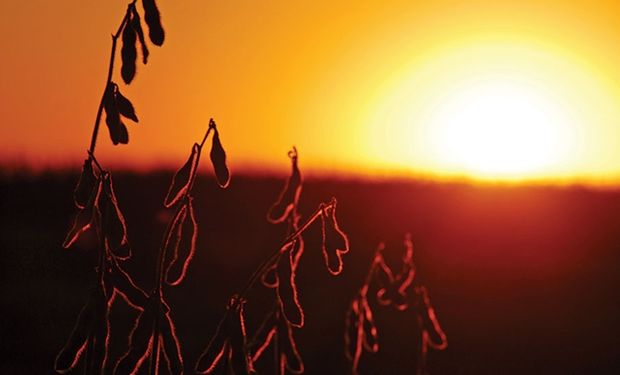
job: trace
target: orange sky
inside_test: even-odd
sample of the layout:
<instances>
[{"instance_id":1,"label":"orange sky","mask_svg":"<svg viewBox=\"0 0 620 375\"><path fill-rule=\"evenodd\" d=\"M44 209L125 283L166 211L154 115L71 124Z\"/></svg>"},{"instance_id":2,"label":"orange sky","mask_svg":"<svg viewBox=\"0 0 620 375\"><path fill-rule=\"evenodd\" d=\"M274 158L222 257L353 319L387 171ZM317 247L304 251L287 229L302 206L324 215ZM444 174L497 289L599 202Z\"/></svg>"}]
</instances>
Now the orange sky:
<instances>
[{"instance_id":1,"label":"orange sky","mask_svg":"<svg viewBox=\"0 0 620 375\"><path fill-rule=\"evenodd\" d=\"M615 1L282 1L158 1L168 38L162 48L151 47L150 63L138 66L136 81L127 87L121 83L118 66L114 76L122 92L134 102L141 123L129 125L130 145L112 147L104 125L96 153L106 166L144 169L182 165L193 142L200 140L211 116L217 121L233 172L262 169L279 170L287 168L286 152L291 145L299 147L301 167L315 173L347 173L501 178L495 170L484 176L475 166L455 164L450 158L466 158L460 154L442 154L444 144L430 124L440 123L438 110L460 92L471 93L466 85L496 77L489 85L505 90L507 81L533 88L553 105L564 121L558 124L561 142L556 157L530 171L526 168L510 177L567 179L616 180L620 173L620 7ZM126 1L54 1L2 1L1 5L0 114L1 139L0 164L6 167L50 168L79 167L87 149L95 113L105 80L111 35L124 13Z\"/></svg>"}]
</instances>

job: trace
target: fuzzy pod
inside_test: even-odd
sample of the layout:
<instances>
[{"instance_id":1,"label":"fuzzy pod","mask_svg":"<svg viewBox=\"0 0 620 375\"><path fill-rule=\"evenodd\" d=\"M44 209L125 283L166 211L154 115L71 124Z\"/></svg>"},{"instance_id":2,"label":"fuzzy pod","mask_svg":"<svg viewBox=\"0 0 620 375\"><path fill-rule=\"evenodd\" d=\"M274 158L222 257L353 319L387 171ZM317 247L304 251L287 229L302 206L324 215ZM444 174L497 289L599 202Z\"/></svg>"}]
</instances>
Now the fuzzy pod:
<instances>
[{"instance_id":1,"label":"fuzzy pod","mask_svg":"<svg viewBox=\"0 0 620 375\"><path fill-rule=\"evenodd\" d=\"M201 354L195 366L195 372L201 374L212 374L217 369L219 364L229 356L230 347L227 335L228 330L227 326L231 323L227 322L232 319L232 312L228 312L223 319L218 325L214 334L206 348ZM228 309L230 309L230 304Z\"/></svg>"},{"instance_id":2,"label":"fuzzy pod","mask_svg":"<svg viewBox=\"0 0 620 375\"><path fill-rule=\"evenodd\" d=\"M363 334L363 344L365 349L370 352L375 353L379 350L378 335L378 331L374 322L373 314L371 309L366 298L360 298L360 313L363 314L363 320L362 324Z\"/></svg>"},{"instance_id":3,"label":"fuzzy pod","mask_svg":"<svg viewBox=\"0 0 620 375\"><path fill-rule=\"evenodd\" d=\"M296 342L294 338L292 326L288 321L289 320L281 318L279 319L277 336L278 342L278 347L280 351L280 362L281 374L285 374L284 369L287 369L290 373L297 374L302 374L304 371L304 364L298 350Z\"/></svg>"},{"instance_id":4,"label":"fuzzy pod","mask_svg":"<svg viewBox=\"0 0 620 375\"><path fill-rule=\"evenodd\" d=\"M280 257L277 263L277 273L278 277L277 296L284 316L290 324L296 327L303 327L304 323L304 314L299 302L297 288L295 282L296 275L293 266L293 261L292 250L296 241L295 239L291 244L288 245L288 249L281 253Z\"/></svg>"},{"instance_id":5,"label":"fuzzy pod","mask_svg":"<svg viewBox=\"0 0 620 375\"><path fill-rule=\"evenodd\" d=\"M82 234L86 232L91 228L92 228L96 220L95 216L98 211L97 207L96 207L99 195L101 194L102 185L101 181L98 181L91 203L84 208L78 211L74 219L72 226L63 242L63 248L70 248L79 238Z\"/></svg>"},{"instance_id":6,"label":"fuzzy pod","mask_svg":"<svg viewBox=\"0 0 620 375\"><path fill-rule=\"evenodd\" d=\"M137 48L136 50L137 35L136 30L131 26L132 13L128 9L129 15L128 21L125 25L122 32L122 37L121 60L122 58L121 75L123 80L126 84L130 84L134 79L136 72Z\"/></svg>"},{"instance_id":7,"label":"fuzzy pod","mask_svg":"<svg viewBox=\"0 0 620 375\"><path fill-rule=\"evenodd\" d=\"M145 360L152 354L154 333L153 330L158 308L158 296L152 295L143 310L138 317L130 334L129 347L127 351L117 362L114 371L115 374L136 374Z\"/></svg>"},{"instance_id":8,"label":"fuzzy pod","mask_svg":"<svg viewBox=\"0 0 620 375\"><path fill-rule=\"evenodd\" d=\"M270 344L276 335L279 312L279 307L276 307L268 313L250 341L249 346L251 353L252 361L255 362L259 359Z\"/></svg>"},{"instance_id":9,"label":"fuzzy pod","mask_svg":"<svg viewBox=\"0 0 620 375\"><path fill-rule=\"evenodd\" d=\"M90 373L95 374L104 374L107 362L109 341L110 337L109 310L109 306L108 299L100 288L96 296L96 314L91 344L92 346L92 356L90 366Z\"/></svg>"},{"instance_id":10,"label":"fuzzy pod","mask_svg":"<svg viewBox=\"0 0 620 375\"><path fill-rule=\"evenodd\" d=\"M129 139L128 132L126 127L120 118L120 113L117 106L114 90L115 84L111 82L106 89L106 92L104 96L104 108L106 115L105 121L109 131L110 137L114 145L123 144L127 144Z\"/></svg>"},{"instance_id":11,"label":"fuzzy pod","mask_svg":"<svg viewBox=\"0 0 620 375\"><path fill-rule=\"evenodd\" d=\"M345 318L345 330L344 335L345 351L345 355L350 361L354 360L357 354L359 342L361 338L359 330L360 326L359 321L360 321L359 302L357 298L355 298L347 310Z\"/></svg>"},{"instance_id":12,"label":"fuzzy pod","mask_svg":"<svg viewBox=\"0 0 620 375\"><path fill-rule=\"evenodd\" d=\"M349 241L347 236L340 228L337 222L335 214L336 210L335 200L332 206L327 206L322 209L321 218L322 242L322 250L328 271L333 275L338 275L341 273L343 268L342 255L349 251Z\"/></svg>"},{"instance_id":13,"label":"fuzzy pod","mask_svg":"<svg viewBox=\"0 0 620 375\"><path fill-rule=\"evenodd\" d=\"M139 42L141 46L142 60L143 64L147 64L149 53L148 47L145 40L144 33L142 28L140 16L135 6L131 6L131 12L132 14L129 22L131 26L135 31Z\"/></svg>"},{"instance_id":14,"label":"fuzzy pod","mask_svg":"<svg viewBox=\"0 0 620 375\"><path fill-rule=\"evenodd\" d=\"M186 193L189 187L190 182L194 177L196 173L199 150L199 146L194 143L189 157L185 164L174 174L166 196L164 200L164 207L170 207L177 203Z\"/></svg>"},{"instance_id":15,"label":"fuzzy pod","mask_svg":"<svg viewBox=\"0 0 620 375\"><path fill-rule=\"evenodd\" d=\"M84 209L93 199L93 197L96 193L96 189L98 185L98 179L94 172L92 159L90 158L85 159L80 177L73 193L74 202L77 208Z\"/></svg>"},{"instance_id":16,"label":"fuzzy pod","mask_svg":"<svg viewBox=\"0 0 620 375\"><path fill-rule=\"evenodd\" d=\"M185 200L185 205L181 210L182 217L175 218L171 235L167 242L167 251L170 256L169 262L166 268L165 279L166 283L173 286L179 285L185 277L189 266L195 254L198 234L198 226L193 206L193 199L189 197Z\"/></svg>"},{"instance_id":17,"label":"fuzzy pod","mask_svg":"<svg viewBox=\"0 0 620 375\"><path fill-rule=\"evenodd\" d=\"M158 46L162 46L165 38L164 28L162 27L160 13L154 0L143 0L142 2L145 13L145 21L149 28L149 36L152 43Z\"/></svg>"},{"instance_id":18,"label":"fuzzy pod","mask_svg":"<svg viewBox=\"0 0 620 375\"><path fill-rule=\"evenodd\" d=\"M294 149L288 154L291 159L292 171L286 183L277 200L270 208L267 214L267 220L271 223L282 223L289 215L298 202L302 187L302 179L300 171L298 167L298 157L296 149Z\"/></svg>"},{"instance_id":19,"label":"fuzzy pod","mask_svg":"<svg viewBox=\"0 0 620 375\"><path fill-rule=\"evenodd\" d=\"M137 116L135 112L135 109L133 105L130 100L123 96L119 89L118 90L118 86L115 91L115 98L117 107L120 114L121 115L135 122L139 121Z\"/></svg>"},{"instance_id":20,"label":"fuzzy pod","mask_svg":"<svg viewBox=\"0 0 620 375\"><path fill-rule=\"evenodd\" d=\"M171 375L179 375L183 374L184 367L182 355L181 353L180 342L176 334L176 329L168 311L168 313L161 312L159 321L160 325L160 341L166 358L168 363L168 368Z\"/></svg>"},{"instance_id":21,"label":"fuzzy pod","mask_svg":"<svg viewBox=\"0 0 620 375\"><path fill-rule=\"evenodd\" d=\"M442 350L447 347L447 336L443 331L439 323L429 297L426 287L421 286L416 288L416 294L419 299L418 308L418 313L422 321L423 330L428 334L428 344L432 349Z\"/></svg>"},{"instance_id":22,"label":"fuzzy pod","mask_svg":"<svg viewBox=\"0 0 620 375\"><path fill-rule=\"evenodd\" d=\"M109 278L114 288L123 299L132 307L142 310L148 304L148 296L141 288L136 285L132 279L120 266L117 262L116 258L112 257L110 261L110 271Z\"/></svg>"},{"instance_id":23,"label":"fuzzy pod","mask_svg":"<svg viewBox=\"0 0 620 375\"><path fill-rule=\"evenodd\" d=\"M102 178L102 191L99 197L98 207L101 213L102 223L102 230L106 240L106 243L113 255L119 259L124 260L131 257L131 250L128 239L125 220L117 201L114 191L111 174L107 173Z\"/></svg>"},{"instance_id":24,"label":"fuzzy pod","mask_svg":"<svg viewBox=\"0 0 620 375\"><path fill-rule=\"evenodd\" d=\"M278 285L277 267L277 263L268 268L261 276L261 282L265 287L270 288L276 288Z\"/></svg>"},{"instance_id":25,"label":"fuzzy pod","mask_svg":"<svg viewBox=\"0 0 620 375\"><path fill-rule=\"evenodd\" d=\"M209 125L213 127L214 134L212 138L212 145L210 153L210 157L218 183L221 188L225 188L229 185L230 181L230 175L229 170L226 163L226 154L223 148L220 140L219 133L216 127L214 121Z\"/></svg>"}]
</instances>

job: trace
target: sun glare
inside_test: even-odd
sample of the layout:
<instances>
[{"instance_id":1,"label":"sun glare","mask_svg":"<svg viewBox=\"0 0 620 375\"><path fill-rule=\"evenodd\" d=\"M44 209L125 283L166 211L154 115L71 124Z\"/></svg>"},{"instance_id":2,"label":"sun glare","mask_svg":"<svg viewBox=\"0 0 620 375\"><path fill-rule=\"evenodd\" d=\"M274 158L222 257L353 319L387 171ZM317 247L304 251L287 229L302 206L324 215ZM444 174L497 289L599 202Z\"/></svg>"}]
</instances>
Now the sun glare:
<instances>
[{"instance_id":1,"label":"sun glare","mask_svg":"<svg viewBox=\"0 0 620 375\"><path fill-rule=\"evenodd\" d=\"M517 177L525 174L543 170L561 161L564 155L566 142L564 129L569 125L559 106L533 87L499 78L476 83L450 94L446 98L435 110L434 116L430 119L431 139L431 150L437 159L457 170L461 170L486 177Z\"/></svg>"}]
</instances>

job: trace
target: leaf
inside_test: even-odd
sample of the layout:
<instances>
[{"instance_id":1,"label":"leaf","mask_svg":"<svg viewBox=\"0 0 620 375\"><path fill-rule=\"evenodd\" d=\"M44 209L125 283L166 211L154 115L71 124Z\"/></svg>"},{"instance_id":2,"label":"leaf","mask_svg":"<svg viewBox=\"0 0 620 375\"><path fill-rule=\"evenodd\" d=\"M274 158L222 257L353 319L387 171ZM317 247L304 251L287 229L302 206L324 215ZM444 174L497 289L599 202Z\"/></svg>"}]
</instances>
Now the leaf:
<instances>
[{"instance_id":1,"label":"leaf","mask_svg":"<svg viewBox=\"0 0 620 375\"><path fill-rule=\"evenodd\" d=\"M88 344L88 338L93 329L95 323L96 309L96 296L93 292L82 309L79 315L75 325L67 342L55 359L55 369L58 373L65 374L74 368L77 364L81 356Z\"/></svg>"},{"instance_id":2,"label":"leaf","mask_svg":"<svg viewBox=\"0 0 620 375\"><path fill-rule=\"evenodd\" d=\"M116 104L120 114L125 117L130 119L135 122L139 121L135 113L135 110L132 103L126 97L121 94L120 90L116 86L115 95Z\"/></svg>"},{"instance_id":3,"label":"leaf","mask_svg":"<svg viewBox=\"0 0 620 375\"><path fill-rule=\"evenodd\" d=\"M302 327L304 323L304 316L303 311L299 303L297 289L295 283L295 270L293 267L292 250L296 241L293 241L293 243L289 244L287 249L281 254L277 264L277 270L278 280L277 295L284 315L291 325L298 327Z\"/></svg>"},{"instance_id":4,"label":"leaf","mask_svg":"<svg viewBox=\"0 0 620 375\"><path fill-rule=\"evenodd\" d=\"M93 225L95 218L94 216L96 211L95 207L98 197L101 193L101 180L97 184L94 201L89 205L77 212L72 227L69 231L63 243L63 248L69 248L78 240L81 235L89 230Z\"/></svg>"},{"instance_id":5,"label":"leaf","mask_svg":"<svg viewBox=\"0 0 620 375\"><path fill-rule=\"evenodd\" d=\"M172 257L166 269L166 283L174 286L179 285L186 275L189 266L195 254L198 231L198 226L193 207L193 199L188 197L184 207L179 212L183 211L183 217L175 220L171 236L176 237L169 239L167 247L168 251L172 250Z\"/></svg>"},{"instance_id":6,"label":"leaf","mask_svg":"<svg viewBox=\"0 0 620 375\"><path fill-rule=\"evenodd\" d=\"M104 109L106 113L106 124L110 133L110 137L114 145L121 144L128 144L128 133L126 128L120 118L120 114L116 103L114 89L115 84L111 82L106 89L106 92L104 96Z\"/></svg>"},{"instance_id":7,"label":"leaf","mask_svg":"<svg viewBox=\"0 0 620 375\"><path fill-rule=\"evenodd\" d=\"M153 345L153 329L159 301L157 296L152 294L143 310L137 319L130 334L129 347L126 353L118 360L114 370L114 374L135 374L140 368L147 357L152 353Z\"/></svg>"},{"instance_id":8,"label":"leaf","mask_svg":"<svg viewBox=\"0 0 620 375\"><path fill-rule=\"evenodd\" d=\"M216 127L214 122L212 122L212 126L214 133L212 140L212 146L210 154L210 158L213 164L214 170L218 183L221 188L225 188L229 185L230 179L230 174L228 168L226 164L226 154L223 148L219 137L219 133Z\"/></svg>"},{"instance_id":9,"label":"leaf","mask_svg":"<svg viewBox=\"0 0 620 375\"><path fill-rule=\"evenodd\" d=\"M156 5L155 0L143 0L142 2L145 13L145 21L149 28L149 36L153 44L160 46L164 44L165 34L162 26L160 17L160 13Z\"/></svg>"},{"instance_id":10,"label":"leaf","mask_svg":"<svg viewBox=\"0 0 620 375\"><path fill-rule=\"evenodd\" d=\"M102 178L102 192L99 196L99 209L101 213L102 221L102 230L109 248L116 257L123 260L128 259L131 255L131 249L128 242L126 225L124 217L119 207L114 191L111 175L107 172Z\"/></svg>"},{"instance_id":11,"label":"leaf","mask_svg":"<svg viewBox=\"0 0 620 375\"><path fill-rule=\"evenodd\" d=\"M146 64L148 60L149 52L145 39L142 27L141 22L140 16L134 4L131 8L132 15L130 19L130 23L132 27L136 33L141 46L143 64Z\"/></svg>"},{"instance_id":12,"label":"leaf","mask_svg":"<svg viewBox=\"0 0 620 375\"><path fill-rule=\"evenodd\" d=\"M74 202L77 208L83 209L87 206L89 202L92 202L93 197L96 193L96 189L98 185L98 178L95 176L90 156L84 162L82 172L74 191Z\"/></svg>"},{"instance_id":13,"label":"leaf","mask_svg":"<svg viewBox=\"0 0 620 375\"><path fill-rule=\"evenodd\" d=\"M131 26L132 12L128 9L128 21L123 28L122 37L121 59L122 57L121 75L123 80L126 84L130 84L135 77L137 53L136 46L137 37L136 30Z\"/></svg>"},{"instance_id":14,"label":"leaf","mask_svg":"<svg viewBox=\"0 0 620 375\"><path fill-rule=\"evenodd\" d=\"M182 375L184 367L181 352L179 340L176 334L175 326L169 314L162 312L160 316L160 330L161 334L160 336L163 347L163 351L168 361L169 372L173 375Z\"/></svg>"},{"instance_id":15,"label":"leaf","mask_svg":"<svg viewBox=\"0 0 620 375\"><path fill-rule=\"evenodd\" d=\"M335 200L332 206L328 206L323 208L321 216L322 240L322 250L328 271L333 275L337 275L341 273L343 268L342 255L349 251L349 240L345 233L340 229L335 216L336 206Z\"/></svg>"},{"instance_id":16,"label":"leaf","mask_svg":"<svg viewBox=\"0 0 620 375\"><path fill-rule=\"evenodd\" d=\"M304 371L304 365L295 341L291 324L285 319L280 318L279 321L277 336L278 340L278 346L281 352L280 361L281 374L284 374L284 368L288 369L289 372L296 374L302 374Z\"/></svg>"},{"instance_id":17,"label":"leaf","mask_svg":"<svg viewBox=\"0 0 620 375\"><path fill-rule=\"evenodd\" d=\"M278 199L270 208L267 215L267 220L271 223L281 223L286 219L298 202L302 187L302 180L300 171L298 167L298 158L297 151L294 147L289 153L292 165L292 172L283 189L280 194Z\"/></svg>"},{"instance_id":18,"label":"leaf","mask_svg":"<svg viewBox=\"0 0 620 375\"><path fill-rule=\"evenodd\" d=\"M199 150L199 146L195 143L192 147L191 154L186 162L174 175L166 196L164 200L164 207L170 207L177 203L188 190L190 182L194 177L197 169L197 165Z\"/></svg>"}]
</instances>

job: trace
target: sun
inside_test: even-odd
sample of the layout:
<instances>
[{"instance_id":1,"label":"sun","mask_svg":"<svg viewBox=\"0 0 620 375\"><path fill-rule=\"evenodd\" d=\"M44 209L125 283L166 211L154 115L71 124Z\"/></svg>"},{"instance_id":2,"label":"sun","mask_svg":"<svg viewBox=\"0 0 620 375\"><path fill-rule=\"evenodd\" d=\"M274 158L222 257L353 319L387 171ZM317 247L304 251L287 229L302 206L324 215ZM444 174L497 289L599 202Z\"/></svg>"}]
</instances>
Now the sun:
<instances>
[{"instance_id":1,"label":"sun","mask_svg":"<svg viewBox=\"0 0 620 375\"><path fill-rule=\"evenodd\" d=\"M563 114L562 107L536 87L519 81L500 76L487 78L473 83L448 94L438 105L430 119L430 147L437 160L452 169L490 178L518 177L544 171L562 160L565 152L566 138L566 130L569 125L569 119Z\"/></svg>"}]
</instances>

